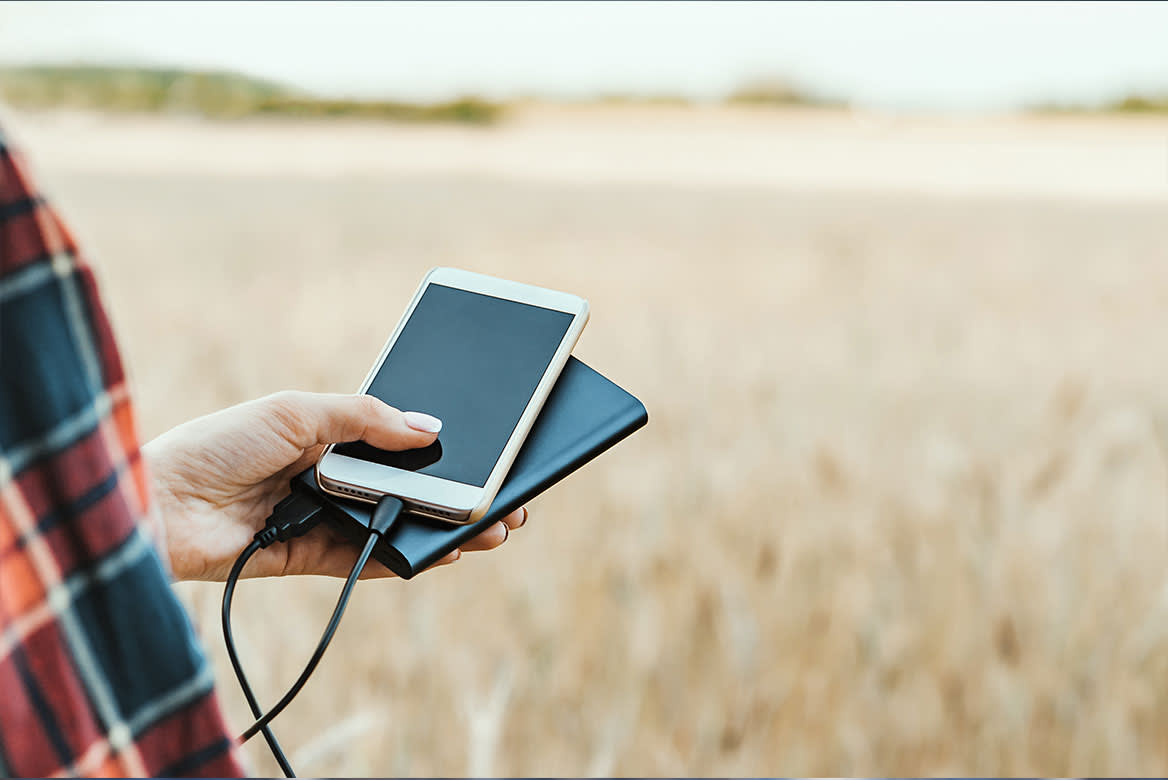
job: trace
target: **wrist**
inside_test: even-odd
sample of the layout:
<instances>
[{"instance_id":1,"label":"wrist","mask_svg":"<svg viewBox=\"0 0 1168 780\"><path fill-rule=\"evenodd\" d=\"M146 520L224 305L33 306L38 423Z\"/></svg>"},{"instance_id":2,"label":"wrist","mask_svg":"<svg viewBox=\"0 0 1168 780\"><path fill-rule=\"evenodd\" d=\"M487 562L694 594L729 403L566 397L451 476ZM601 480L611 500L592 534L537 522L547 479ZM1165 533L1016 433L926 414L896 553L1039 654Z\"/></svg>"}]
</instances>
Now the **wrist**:
<instances>
[{"instance_id":1,"label":"wrist","mask_svg":"<svg viewBox=\"0 0 1168 780\"><path fill-rule=\"evenodd\" d=\"M155 540L158 554L162 558L174 580L183 581L197 578L197 572L193 572L185 555L176 555L176 535L181 535L181 530L174 527L173 519L182 513L182 501L174 488L172 475L168 465L165 443L159 437L142 445L140 450L146 469L151 492L152 510L149 514L153 518L155 527L153 535Z\"/></svg>"}]
</instances>

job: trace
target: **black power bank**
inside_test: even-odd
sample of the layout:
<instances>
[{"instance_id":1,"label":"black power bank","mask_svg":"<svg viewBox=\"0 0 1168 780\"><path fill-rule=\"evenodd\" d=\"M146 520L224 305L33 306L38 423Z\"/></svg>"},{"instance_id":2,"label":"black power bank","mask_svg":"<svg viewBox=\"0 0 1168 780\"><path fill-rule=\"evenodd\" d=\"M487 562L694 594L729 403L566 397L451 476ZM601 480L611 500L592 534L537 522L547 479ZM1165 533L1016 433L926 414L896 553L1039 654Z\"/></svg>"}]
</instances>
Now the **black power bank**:
<instances>
[{"instance_id":1,"label":"black power bank","mask_svg":"<svg viewBox=\"0 0 1168 780\"><path fill-rule=\"evenodd\" d=\"M457 526L411 514L403 516L374 550L373 557L403 578L407 580L646 424L648 412L639 400L583 363L570 357L487 514L474 524ZM310 468L293 480L293 490L313 495L330 510L324 514L333 527L359 544L365 542L373 505L334 497L322 492L315 481L315 468Z\"/></svg>"}]
</instances>

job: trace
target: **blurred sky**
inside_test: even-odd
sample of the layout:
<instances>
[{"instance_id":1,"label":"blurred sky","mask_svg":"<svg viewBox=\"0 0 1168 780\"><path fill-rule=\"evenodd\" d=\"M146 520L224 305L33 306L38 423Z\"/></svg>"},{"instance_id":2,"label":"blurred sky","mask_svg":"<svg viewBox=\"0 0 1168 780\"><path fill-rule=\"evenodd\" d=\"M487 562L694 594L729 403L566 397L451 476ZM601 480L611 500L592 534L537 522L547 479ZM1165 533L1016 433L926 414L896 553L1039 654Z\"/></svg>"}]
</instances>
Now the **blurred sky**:
<instances>
[{"instance_id":1,"label":"blurred sky","mask_svg":"<svg viewBox=\"0 0 1168 780\"><path fill-rule=\"evenodd\" d=\"M890 109L974 111L1008 109L1038 102L1095 102L1134 92L1168 93L1168 4L1156 3L778 3L201 3L194 3L0 3L0 62L88 61L222 67L286 81L324 93L426 99L473 93L499 98L527 95L582 97L611 93L679 95L714 100L754 77L783 77L864 106Z\"/></svg>"}]
</instances>

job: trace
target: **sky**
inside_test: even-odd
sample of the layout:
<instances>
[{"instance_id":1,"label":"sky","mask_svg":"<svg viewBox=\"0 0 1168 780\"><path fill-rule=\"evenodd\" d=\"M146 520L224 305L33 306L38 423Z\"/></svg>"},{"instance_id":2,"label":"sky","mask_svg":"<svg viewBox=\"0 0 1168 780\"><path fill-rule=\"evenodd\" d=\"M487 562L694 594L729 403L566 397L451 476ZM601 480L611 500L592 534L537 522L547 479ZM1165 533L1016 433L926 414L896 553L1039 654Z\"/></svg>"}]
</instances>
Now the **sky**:
<instances>
[{"instance_id":1,"label":"sky","mask_svg":"<svg viewBox=\"0 0 1168 780\"><path fill-rule=\"evenodd\" d=\"M0 62L102 62L224 68L288 82L323 94L431 100L471 93L493 98L530 96L578 98L609 94L673 95L713 101L754 79L784 78L811 90L874 109L954 112L1007 110L1045 102L1093 103L1136 92L1168 94L1168 3L569 3L564 2L382 3L7 3L0 3Z\"/></svg>"}]
</instances>

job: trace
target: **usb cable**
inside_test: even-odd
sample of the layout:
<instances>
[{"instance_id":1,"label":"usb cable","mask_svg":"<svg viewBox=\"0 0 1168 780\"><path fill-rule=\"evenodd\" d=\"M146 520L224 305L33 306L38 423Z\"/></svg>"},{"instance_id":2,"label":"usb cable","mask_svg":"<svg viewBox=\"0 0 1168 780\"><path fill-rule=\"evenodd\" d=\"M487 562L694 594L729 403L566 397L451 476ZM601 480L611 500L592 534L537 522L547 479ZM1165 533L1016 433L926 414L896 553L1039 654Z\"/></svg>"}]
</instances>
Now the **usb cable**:
<instances>
[{"instance_id":1,"label":"usb cable","mask_svg":"<svg viewBox=\"0 0 1168 780\"><path fill-rule=\"evenodd\" d=\"M296 776L269 724L287 707L304 686L323 656L338 627L358 578L378 542L395 524L405 508L399 498L384 496L377 505L371 517L368 538L345 583L330 619L311 657L298 678L279 701L265 714L260 706L239 660L231 630L231 608L236 584L246 564L256 552L278 542L285 542L308 533L324 519L325 507L319 502L295 490L276 505L262 530L258 532L237 558L227 578L224 590L221 616L224 639L231 664L253 715L257 720L239 737L244 743L258 733L262 734L286 778Z\"/></svg>"}]
</instances>

